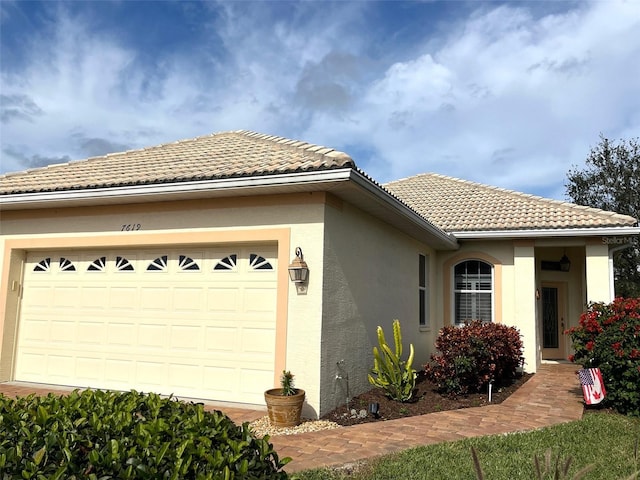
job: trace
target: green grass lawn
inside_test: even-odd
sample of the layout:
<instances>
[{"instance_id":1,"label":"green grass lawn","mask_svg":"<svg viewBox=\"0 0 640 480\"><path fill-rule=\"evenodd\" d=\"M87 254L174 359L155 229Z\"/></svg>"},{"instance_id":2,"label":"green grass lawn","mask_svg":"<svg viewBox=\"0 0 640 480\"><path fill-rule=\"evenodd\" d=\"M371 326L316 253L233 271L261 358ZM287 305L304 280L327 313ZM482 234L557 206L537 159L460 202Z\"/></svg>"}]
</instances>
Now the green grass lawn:
<instances>
[{"instance_id":1,"label":"green grass lawn","mask_svg":"<svg viewBox=\"0 0 640 480\"><path fill-rule=\"evenodd\" d=\"M477 479L470 448L475 447L485 480L537 479L533 458L538 455L543 469L545 452L550 449L552 454L552 470L559 455L562 464L571 457L568 475L558 477L568 479L590 464L593 468L581 478L588 480L611 480L640 478L637 474L640 470L640 454L638 444L640 436L640 419L605 413L586 414L582 420L530 432L482 437L410 449L398 454L389 455L367 463L354 473L349 474L328 469L310 470L296 475L301 480L338 480L342 479L373 480L436 480ZM554 479L553 473L541 478Z\"/></svg>"}]
</instances>

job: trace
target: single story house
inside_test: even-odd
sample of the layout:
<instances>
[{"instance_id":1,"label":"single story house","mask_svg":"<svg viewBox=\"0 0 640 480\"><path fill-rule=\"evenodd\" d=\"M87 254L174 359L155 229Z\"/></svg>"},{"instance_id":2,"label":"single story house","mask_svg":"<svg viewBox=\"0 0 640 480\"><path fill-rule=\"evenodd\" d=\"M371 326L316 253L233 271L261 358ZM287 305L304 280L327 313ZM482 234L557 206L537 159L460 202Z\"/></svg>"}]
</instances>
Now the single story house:
<instances>
[{"instance_id":1,"label":"single story house","mask_svg":"<svg viewBox=\"0 0 640 480\"><path fill-rule=\"evenodd\" d=\"M347 154L317 145L246 131L233 131L0 176L0 380L114 389L132 389L233 403L264 404L263 391L279 384L281 370L290 369L307 393L306 417L320 416L367 388L378 324L390 335L392 319L400 319L405 343L414 343L416 368L427 362L440 327L477 319L516 326L524 338L526 370L534 373L544 359L565 359L571 346L562 331L576 323L587 302L612 300L612 250L640 232L635 218L432 174L419 175L382 185L366 174ZM302 259L309 269L306 282L292 283L287 269Z\"/></svg>"}]
</instances>

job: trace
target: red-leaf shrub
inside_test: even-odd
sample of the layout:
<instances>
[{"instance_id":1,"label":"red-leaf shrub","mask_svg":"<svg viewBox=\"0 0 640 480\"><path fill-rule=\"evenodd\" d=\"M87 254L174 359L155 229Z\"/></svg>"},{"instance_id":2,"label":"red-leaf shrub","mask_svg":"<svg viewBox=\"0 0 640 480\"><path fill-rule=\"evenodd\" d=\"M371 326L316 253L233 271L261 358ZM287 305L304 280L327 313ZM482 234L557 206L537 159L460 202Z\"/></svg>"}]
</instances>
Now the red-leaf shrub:
<instances>
[{"instance_id":1,"label":"red-leaf shrub","mask_svg":"<svg viewBox=\"0 0 640 480\"><path fill-rule=\"evenodd\" d=\"M523 362L522 351L523 347L520 334L516 328L494 323L484 323L480 321L474 321L464 327L447 326L440 330L435 346L440 353L431 355L431 362L424 367L427 377L438 386L441 391L454 395L482 391L491 380L498 385L507 383L515 377L517 369Z\"/></svg>"},{"instance_id":2,"label":"red-leaf shrub","mask_svg":"<svg viewBox=\"0 0 640 480\"><path fill-rule=\"evenodd\" d=\"M569 360L580 364L586 368L600 368L607 393L603 403L625 414L640 415L640 298L616 298L611 304L597 303L590 304L586 312L581 315L578 326L564 332L571 337L575 354L569 356Z\"/></svg>"}]
</instances>

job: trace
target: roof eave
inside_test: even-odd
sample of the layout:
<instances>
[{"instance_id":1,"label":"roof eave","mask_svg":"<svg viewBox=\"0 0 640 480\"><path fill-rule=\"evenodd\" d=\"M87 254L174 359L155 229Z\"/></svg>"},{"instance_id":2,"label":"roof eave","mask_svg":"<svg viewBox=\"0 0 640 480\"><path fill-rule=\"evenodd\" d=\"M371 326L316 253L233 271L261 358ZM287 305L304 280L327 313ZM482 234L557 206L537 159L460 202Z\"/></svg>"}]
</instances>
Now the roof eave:
<instances>
[{"instance_id":1,"label":"roof eave","mask_svg":"<svg viewBox=\"0 0 640 480\"><path fill-rule=\"evenodd\" d=\"M385 219L390 223L398 225L403 225L405 230L407 230L417 238L427 243L437 249L446 250L456 250L459 246L456 237L452 234L441 229L426 219L386 190L380 185L374 182L357 170L351 170L351 180L360 187L364 189L370 195L378 199L392 209L394 217Z\"/></svg>"},{"instance_id":2,"label":"roof eave","mask_svg":"<svg viewBox=\"0 0 640 480\"><path fill-rule=\"evenodd\" d=\"M326 191L355 204L358 208L380 218L437 249L454 250L459 246L454 236L436 227L357 170L350 168L343 168L258 176L240 177L159 184L151 184L59 191L0 195L0 210L18 210L141 203L162 201L181 200L317 191Z\"/></svg>"},{"instance_id":3,"label":"roof eave","mask_svg":"<svg viewBox=\"0 0 640 480\"><path fill-rule=\"evenodd\" d=\"M241 193L248 195L265 192L286 187L290 189L298 185L312 185L349 179L350 168L258 176L239 177L179 182L91 188L72 190L11 194L0 197L0 210L71 207L104 204L144 203L158 201L194 199L237 195Z\"/></svg>"},{"instance_id":4,"label":"roof eave","mask_svg":"<svg viewBox=\"0 0 640 480\"><path fill-rule=\"evenodd\" d=\"M456 231L450 232L457 238L461 240L482 239L508 239L531 238L575 237L609 236L630 235L640 235L640 226L609 226L607 227L591 227L540 229L506 230L476 231Z\"/></svg>"}]
</instances>

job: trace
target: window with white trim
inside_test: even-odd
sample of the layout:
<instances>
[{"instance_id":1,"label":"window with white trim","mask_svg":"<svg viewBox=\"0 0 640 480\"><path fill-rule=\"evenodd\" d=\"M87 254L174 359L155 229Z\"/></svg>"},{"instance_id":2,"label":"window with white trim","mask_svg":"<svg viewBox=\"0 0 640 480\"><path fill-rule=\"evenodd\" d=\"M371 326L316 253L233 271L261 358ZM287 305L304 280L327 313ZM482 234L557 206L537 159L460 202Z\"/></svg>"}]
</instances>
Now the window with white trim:
<instances>
[{"instance_id":1,"label":"window with white trim","mask_svg":"<svg viewBox=\"0 0 640 480\"><path fill-rule=\"evenodd\" d=\"M419 254L419 260L418 264L419 270L418 294L419 300L419 327L429 327L429 294L428 289L429 267L429 257L425 255Z\"/></svg>"},{"instance_id":2,"label":"window with white trim","mask_svg":"<svg viewBox=\"0 0 640 480\"><path fill-rule=\"evenodd\" d=\"M474 320L480 320L484 322L491 322L493 318L493 266L486 262L478 260L466 260L454 266L454 321L456 325L463 325Z\"/></svg>"},{"instance_id":3,"label":"window with white trim","mask_svg":"<svg viewBox=\"0 0 640 480\"><path fill-rule=\"evenodd\" d=\"M222 259L214 266L214 270L237 271L237 254L232 254Z\"/></svg>"}]
</instances>

